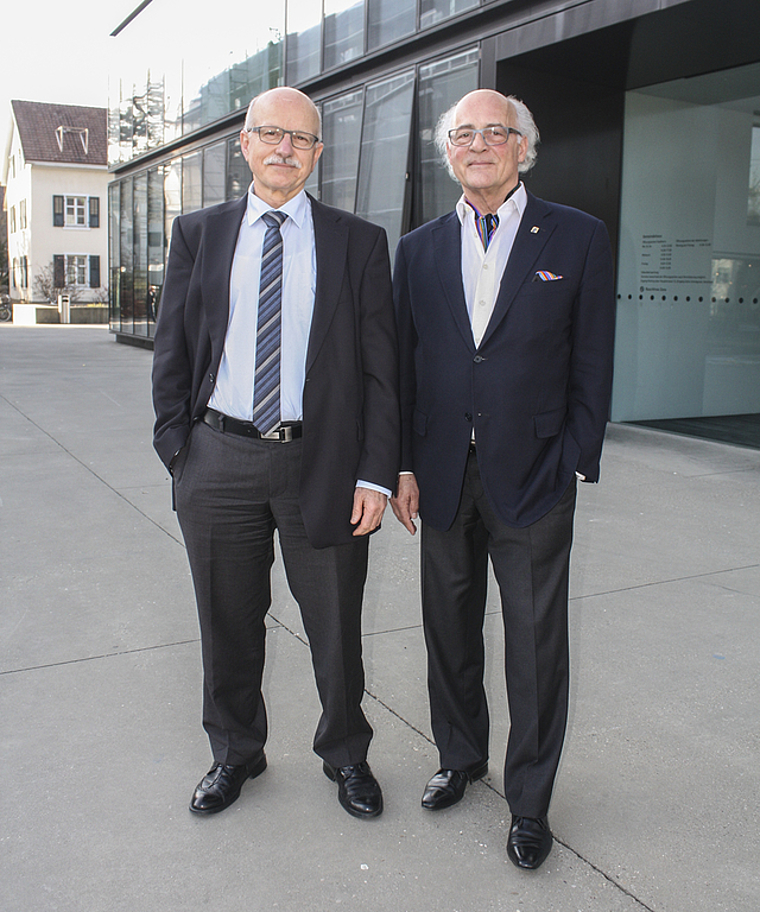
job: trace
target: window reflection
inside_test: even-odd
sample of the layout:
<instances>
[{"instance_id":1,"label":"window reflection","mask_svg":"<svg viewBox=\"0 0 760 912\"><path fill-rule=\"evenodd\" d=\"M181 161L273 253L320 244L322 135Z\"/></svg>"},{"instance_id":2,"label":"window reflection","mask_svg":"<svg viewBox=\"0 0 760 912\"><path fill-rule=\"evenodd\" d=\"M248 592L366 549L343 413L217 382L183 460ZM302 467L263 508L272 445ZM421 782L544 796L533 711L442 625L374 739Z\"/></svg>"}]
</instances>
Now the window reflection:
<instances>
[{"instance_id":1,"label":"window reflection","mask_svg":"<svg viewBox=\"0 0 760 912\"><path fill-rule=\"evenodd\" d=\"M418 101L419 119L419 146L420 174L416 186L416 209L417 221L423 223L452 209L461 194L460 186L451 179L437 152L434 142L434 133L440 115L464 95L478 87L479 65L479 53L476 47L455 56L438 61L420 68Z\"/></svg>"},{"instance_id":2,"label":"window reflection","mask_svg":"<svg viewBox=\"0 0 760 912\"><path fill-rule=\"evenodd\" d=\"M367 0L368 8L368 46L370 50L390 43L414 32L416 25L416 0Z\"/></svg>"},{"instance_id":3,"label":"window reflection","mask_svg":"<svg viewBox=\"0 0 760 912\"><path fill-rule=\"evenodd\" d=\"M324 68L327 69L347 63L362 54L364 34L364 0L325 0L324 9Z\"/></svg>"},{"instance_id":4,"label":"window reflection","mask_svg":"<svg viewBox=\"0 0 760 912\"><path fill-rule=\"evenodd\" d=\"M425 29L444 19L457 15L479 5L479 0L420 0L420 28Z\"/></svg>"},{"instance_id":5,"label":"window reflection","mask_svg":"<svg viewBox=\"0 0 760 912\"><path fill-rule=\"evenodd\" d=\"M202 152L197 152L183 157L182 162L182 212L186 213L202 208Z\"/></svg>"},{"instance_id":6,"label":"window reflection","mask_svg":"<svg viewBox=\"0 0 760 912\"><path fill-rule=\"evenodd\" d=\"M320 71L321 20L322 12L322 0L287 0L286 76L288 85L295 85L317 75Z\"/></svg>"},{"instance_id":7,"label":"window reflection","mask_svg":"<svg viewBox=\"0 0 760 912\"><path fill-rule=\"evenodd\" d=\"M227 186L226 195L227 200L238 199L247 191L251 181L251 174L250 169L242 153L238 136L236 136L227 140L227 175L226 182Z\"/></svg>"},{"instance_id":8,"label":"window reflection","mask_svg":"<svg viewBox=\"0 0 760 912\"><path fill-rule=\"evenodd\" d=\"M203 206L207 207L225 201L225 176L226 154L226 143L222 142L205 148L203 152Z\"/></svg>"},{"instance_id":9,"label":"window reflection","mask_svg":"<svg viewBox=\"0 0 760 912\"><path fill-rule=\"evenodd\" d=\"M387 233L391 250L394 250L401 233L407 181L407 167L409 151L414 85L414 71L410 70L395 77L367 87L356 209L357 214L384 227Z\"/></svg>"},{"instance_id":10,"label":"window reflection","mask_svg":"<svg viewBox=\"0 0 760 912\"><path fill-rule=\"evenodd\" d=\"M149 335L153 334L154 325L157 315L157 308L163 283L165 250L164 237L164 169L160 166L148 171L148 271L147 312Z\"/></svg>"},{"instance_id":11,"label":"window reflection","mask_svg":"<svg viewBox=\"0 0 760 912\"><path fill-rule=\"evenodd\" d=\"M148 185L147 172L134 177L133 205L134 209L134 242L132 262L133 266L133 293L134 331L136 335L146 336L148 333L146 307L147 295L148 249Z\"/></svg>"},{"instance_id":12,"label":"window reflection","mask_svg":"<svg viewBox=\"0 0 760 912\"><path fill-rule=\"evenodd\" d=\"M321 159L322 167L322 201L330 205L353 212L355 203L362 121L363 93L359 90L326 102L323 106L323 127L325 151Z\"/></svg>"}]
</instances>

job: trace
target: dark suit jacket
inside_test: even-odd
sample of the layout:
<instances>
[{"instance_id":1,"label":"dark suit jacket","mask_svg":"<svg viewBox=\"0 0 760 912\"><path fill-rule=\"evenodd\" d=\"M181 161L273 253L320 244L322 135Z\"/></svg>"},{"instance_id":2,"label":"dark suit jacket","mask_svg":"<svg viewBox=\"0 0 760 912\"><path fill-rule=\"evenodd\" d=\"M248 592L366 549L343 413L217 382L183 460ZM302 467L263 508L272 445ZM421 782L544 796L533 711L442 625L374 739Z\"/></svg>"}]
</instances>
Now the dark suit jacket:
<instances>
[{"instance_id":1,"label":"dark suit jacket","mask_svg":"<svg viewBox=\"0 0 760 912\"><path fill-rule=\"evenodd\" d=\"M501 284L492 318L478 349L474 344L461 278L461 226L454 211L402 237L397 249L394 277L394 291L401 357L402 469L414 471L420 491L420 516L434 527L447 530L456 515L473 426L475 430L478 462L486 494L497 515L508 525L522 527L533 523L556 505L577 471L596 482L610 398L615 310L610 245L604 223L582 212L543 201L530 195ZM561 278L542 282L537 271L547 271Z\"/></svg>"},{"instance_id":2,"label":"dark suit jacket","mask_svg":"<svg viewBox=\"0 0 760 912\"><path fill-rule=\"evenodd\" d=\"M317 276L314 311L308 347L303 402L303 450L300 501L307 534L315 548L352 541L351 513L355 483L359 479L394 490L399 460L399 419L397 377L397 351L386 234L381 228L311 199L315 233ZM153 392L155 413L154 446L166 466L187 441L192 425L202 416L212 392L225 341L229 311L229 282L236 242L246 204L245 198L185 215L175 219L154 345Z\"/></svg>"}]
</instances>

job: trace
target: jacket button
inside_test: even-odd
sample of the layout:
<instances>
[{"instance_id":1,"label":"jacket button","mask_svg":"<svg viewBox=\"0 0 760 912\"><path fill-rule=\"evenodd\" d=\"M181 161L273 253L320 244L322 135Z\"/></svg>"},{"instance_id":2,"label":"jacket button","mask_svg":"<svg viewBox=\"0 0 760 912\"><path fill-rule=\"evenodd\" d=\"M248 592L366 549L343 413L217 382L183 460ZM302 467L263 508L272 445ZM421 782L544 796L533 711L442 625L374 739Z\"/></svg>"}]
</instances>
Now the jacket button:
<instances>
[{"instance_id":1,"label":"jacket button","mask_svg":"<svg viewBox=\"0 0 760 912\"><path fill-rule=\"evenodd\" d=\"M484 361L486 359L482 357L482 356L478 354L473 359L475 363L480 363Z\"/></svg>"},{"instance_id":2,"label":"jacket button","mask_svg":"<svg viewBox=\"0 0 760 912\"><path fill-rule=\"evenodd\" d=\"M215 375L214 373L210 373L209 376L209 381L212 383L216 382L215 381Z\"/></svg>"},{"instance_id":3,"label":"jacket button","mask_svg":"<svg viewBox=\"0 0 760 912\"><path fill-rule=\"evenodd\" d=\"M469 422L473 421L472 420L472 415L469 413L465 413L464 418Z\"/></svg>"}]
</instances>

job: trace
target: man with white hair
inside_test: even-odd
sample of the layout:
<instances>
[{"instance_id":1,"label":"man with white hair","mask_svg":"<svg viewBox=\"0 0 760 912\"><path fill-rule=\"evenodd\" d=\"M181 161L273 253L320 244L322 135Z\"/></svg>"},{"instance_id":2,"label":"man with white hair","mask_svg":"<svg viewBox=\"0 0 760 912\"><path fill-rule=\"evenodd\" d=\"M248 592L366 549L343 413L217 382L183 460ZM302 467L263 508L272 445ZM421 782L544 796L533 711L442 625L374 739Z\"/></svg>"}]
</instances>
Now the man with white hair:
<instances>
[{"instance_id":1,"label":"man with white hair","mask_svg":"<svg viewBox=\"0 0 760 912\"><path fill-rule=\"evenodd\" d=\"M397 349L386 233L379 227L313 200L303 189L323 150L318 111L306 94L281 86L253 99L239 140L254 179L244 198L181 216L175 220L155 340L153 378L155 448L171 474L178 517L187 548L199 614L204 675L203 720L215 762L193 794L189 810L202 815L220 812L237 800L243 784L266 769L267 717L261 690L274 535L277 530L288 583L302 615L323 710L313 742L327 776L337 782L339 802L353 817L375 818L383 811L382 792L366 761L372 730L361 709L364 683L361 642L361 612L370 534L378 527L397 475L399 443Z\"/></svg>"},{"instance_id":2,"label":"man with white hair","mask_svg":"<svg viewBox=\"0 0 760 912\"><path fill-rule=\"evenodd\" d=\"M527 191L520 177L534 164L539 133L525 104L493 90L478 90L465 96L442 117L437 140L450 172L464 191L454 211L404 236L398 245L393 279L401 361L402 465L392 509L412 535L418 514L422 521L422 595L432 727L442 767L426 785L421 805L435 812L462 799L468 783L485 776L488 767L489 717L483 681L485 649L483 631L489 555L500 591L506 643L506 675L511 727L506 754L504 786L512 817L506 853L519 868L538 869L553 845L547 814L563 743L568 705L568 578L577 479L596 483L610 398L614 321L611 245L603 222L582 212L540 200Z\"/></svg>"}]
</instances>

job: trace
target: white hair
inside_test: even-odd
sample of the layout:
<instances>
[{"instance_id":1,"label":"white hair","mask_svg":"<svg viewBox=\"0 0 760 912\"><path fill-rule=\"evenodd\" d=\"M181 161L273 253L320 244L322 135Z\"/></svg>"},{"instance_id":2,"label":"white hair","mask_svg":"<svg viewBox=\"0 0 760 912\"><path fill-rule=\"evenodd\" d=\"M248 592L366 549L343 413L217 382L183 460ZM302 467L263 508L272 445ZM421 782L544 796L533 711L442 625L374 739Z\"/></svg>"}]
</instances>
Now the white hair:
<instances>
[{"instance_id":1,"label":"white hair","mask_svg":"<svg viewBox=\"0 0 760 912\"><path fill-rule=\"evenodd\" d=\"M527 141L527 150L524 161L520 162L518 166L518 171L523 174L528 172L534 165L537 157L537 148L540 141L539 132L531 113L525 104L514 96L503 96L505 100L511 107L515 122L515 127ZM442 161L452 178L456 180L447 152L450 144L448 134L455 126L454 119L459 100L443 113L438 121L435 132L434 141Z\"/></svg>"}]
</instances>

